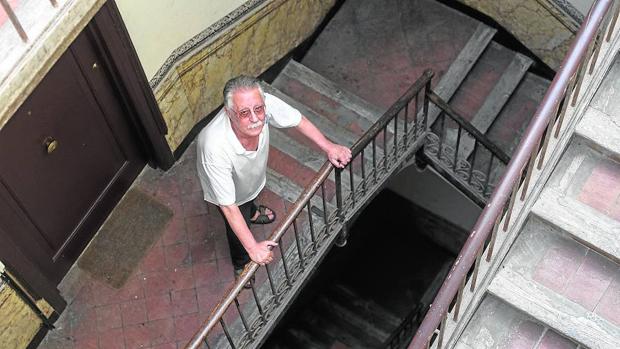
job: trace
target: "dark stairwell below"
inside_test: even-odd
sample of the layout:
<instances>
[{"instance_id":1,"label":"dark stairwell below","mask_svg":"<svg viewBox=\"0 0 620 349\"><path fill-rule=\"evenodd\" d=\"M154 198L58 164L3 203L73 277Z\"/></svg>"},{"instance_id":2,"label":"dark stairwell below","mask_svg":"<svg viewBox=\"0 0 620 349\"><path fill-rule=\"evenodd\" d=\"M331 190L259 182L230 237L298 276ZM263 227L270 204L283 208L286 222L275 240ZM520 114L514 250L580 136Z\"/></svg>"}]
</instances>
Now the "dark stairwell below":
<instances>
[{"instance_id":1,"label":"dark stairwell below","mask_svg":"<svg viewBox=\"0 0 620 349\"><path fill-rule=\"evenodd\" d=\"M265 348L381 348L411 311L416 308L429 288L436 289L443 278L453 260L454 256L428 239L420 230L425 229L456 229L439 220L435 220L422 210L390 190L383 190L363 212L351 229L348 244L343 248L333 248L303 291L263 346Z\"/></svg>"}]
</instances>

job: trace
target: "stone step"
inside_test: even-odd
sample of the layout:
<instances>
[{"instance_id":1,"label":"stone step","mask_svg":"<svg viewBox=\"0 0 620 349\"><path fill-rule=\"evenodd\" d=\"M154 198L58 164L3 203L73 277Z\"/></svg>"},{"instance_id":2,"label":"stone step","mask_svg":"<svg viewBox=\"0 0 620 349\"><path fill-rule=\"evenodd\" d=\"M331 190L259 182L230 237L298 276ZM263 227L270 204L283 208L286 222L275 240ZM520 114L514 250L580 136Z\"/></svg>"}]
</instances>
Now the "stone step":
<instances>
[{"instance_id":1,"label":"stone step","mask_svg":"<svg viewBox=\"0 0 620 349\"><path fill-rule=\"evenodd\" d=\"M294 327L288 328L284 336L284 340L287 345L288 343L288 348L320 349L326 349L330 347L330 343L325 342L321 341L321 339L314 336L305 329L301 327Z\"/></svg>"},{"instance_id":2,"label":"stone step","mask_svg":"<svg viewBox=\"0 0 620 349\"><path fill-rule=\"evenodd\" d=\"M620 114L614 111L613 115L609 114L592 107L589 107L585 114L576 127L575 134L590 143L592 147L598 150L616 161L620 161Z\"/></svg>"},{"instance_id":3,"label":"stone step","mask_svg":"<svg viewBox=\"0 0 620 349\"><path fill-rule=\"evenodd\" d=\"M305 326L307 328L312 328L316 331L320 331L324 339L329 339L332 343L336 342L343 343L352 348L374 348L369 343L365 342L363 338L354 335L347 330L341 323L334 321L331 317L321 313L317 307L307 307L301 315L301 321Z\"/></svg>"},{"instance_id":4,"label":"stone step","mask_svg":"<svg viewBox=\"0 0 620 349\"><path fill-rule=\"evenodd\" d=\"M616 221L604 215L592 208L578 201L564 195L559 192L552 189L544 189L541 195L532 209L532 213L541 218L570 235L581 243L614 260L620 262L620 224Z\"/></svg>"},{"instance_id":5,"label":"stone step","mask_svg":"<svg viewBox=\"0 0 620 349\"><path fill-rule=\"evenodd\" d=\"M329 291L329 297L336 301L344 307L366 319L369 322L375 324L376 327L381 329L388 333L399 326L402 319L384 307L372 300L363 298L353 290L345 285L339 283L332 285Z\"/></svg>"},{"instance_id":6,"label":"stone step","mask_svg":"<svg viewBox=\"0 0 620 349\"><path fill-rule=\"evenodd\" d=\"M535 216L530 216L506 258L500 270L490 284L488 291L503 301L520 310L566 337L589 348L620 348L620 304L617 300L620 295L620 266L616 263L593 250L564 235L560 230Z\"/></svg>"},{"instance_id":7,"label":"stone step","mask_svg":"<svg viewBox=\"0 0 620 349\"><path fill-rule=\"evenodd\" d=\"M501 45L494 41L491 41L472 68L449 101L449 104L466 119L472 123L476 114L482 109L483 105L487 104L486 108L490 107L490 102L487 102L488 97L495 93L495 89L503 78L505 73L512 63L517 59L516 52ZM513 92L510 89L509 94L506 98ZM512 86L514 87L519 81Z\"/></svg>"},{"instance_id":8,"label":"stone step","mask_svg":"<svg viewBox=\"0 0 620 349\"><path fill-rule=\"evenodd\" d=\"M566 349L576 349L578 344L560 335L556 332L491 294L484 298L456 343L455 348L462 349L494 348L513 349L530 349L543 348Z\"/></svg>"},{"instance_id":9,"label":"stone step","mask_svg":"<svg viewBox=\"0 0 620 349\"><path fill-rule=\"evenodd\" d=\"M330 118L337 117L343 118L345 122L356 123L359 129L366 130L382 115L385 110L368 102L360 97L346 90L335 83L300 63L291 60L285 67L281 74L274 82L275 87L292 96L305 95L306 99L300 100L322 115L329 115ZM304 95L309 89L316 93ZM294 82L298 82L302 86L296 85L291 86Z\"/></svg>"},{"instance_id":10,"label":"stone step","mask_svg":"<svg viewBox=\"0 0 620 349\"><path fill-rule=\"evenodd\" d=\"M299 142L289 135L287 131L275 128L270 130L270 145L289 156L291 161L297 162L312 170L316 173L323 165L327 159L324 153L318 151L305 143ZM327 183L326 192L328 198L331 198L335 191L334 174L333 171L329 178L332 181ZM349 171L343 171L343 187L347 192L350 188L349 175ZM354 183L360 183L361 179L355 171L354 174ZM294 178L299 174L291 173Z\"/></svg>"},{"instance_id":11,"label":"stone step","mask_svg":"<svg viewBox=\"0 0 620 349\"><path fill-rule=\"evenodd\" d=\"M359 139L359 136L343 126L329 119L317 114L315 111L286 94L270 85L265 84L264 88L266 92L271 93L296 108L330 139L335 142L345 146L350 147ZM283 130L291 138L303 145L318 150L316 145L305 137L299 131L292 129ZM365 152L364 155L366 163L371 165L372 161L372 156L371 152ZM376 147L376 158L380 160L383 156L383 151L380 147ZM359 175L359 165L354 166L355 172ZM357 181L354 183L360 183L359 178L354 177ZM356 163L359 162L359 159L354 159ZM346 179L348 179L345 174Z\"/></svg>"},{"instance_id":12,"label":"stone step","mask_svg":"<svg viewBox=\"0 0 620 349\"><path fill-rule=\"evenodd\" d=\"M620 56L616 55L615 59L612 66L605 77L585 114L577 126L576 130L576 134L592 143L594 147L616 160L620 161L620 116L617 111L620 110L620 78Z\"/></svg>"},{"instance_id":13,"label":"stone step","mask_svg":"<svg viewBox=\"0 0 620 349\"><path fill-rule=\"evenodd\" d=\"M331 298L322 295L317 298L314 305L323 316L330 319L341 327L353 337L355 337L370 347L376 347L385 341L389 337L390 333L380 328L376 327L375 323L355 312L349 309L339 302Z\"/></svg>"},{"instance_id":14,"label":"stone step","mask_svg":"<svg viewBox=\"0 0 620 349\"><path fill-rule=\"evenodd\" d=\"M353 132L330 120L319 115L313 110L312 110L307 106L299 102L281 91L270 85L264 85L265 92L271 93L297 109L331 140L338 143L349 147L353 145L358 138Z\"/></svg>"},{"instance_id":15,"label":"stone step","mask_svg":"<svg viewBox=\"0 0 620 349\"><path fill-rule=\"evenodd\" d=\"M478 130L483 134L487 132L519 84L532 63L531 59L521 54L517 53L492 41L449 103ZM466 134L461 140L459 151L463 158L469 158L474 146L474 139ZM456 140L456 129L451 132L451 139Z\"/></svg>"},{"instance_id":16,"label":"stone step","mask_svg":"<svg viewBox=\"0 0 620 349\"><path fill-rule=\"evenodd\" d=\"M511 156L519 142L528 125L550 84L550 81L534 74L527 72L506 103L493 123L489 128L486 133L489 139L507 154Z\"/></svg>"},{"instance_id":17,"label":"stone step","mask_svg":"<svg viewBox=\"0 0 620 349\"><path fill-rule=\"evenodd\" d=\"M592 143L577 136L569 144L540 197L533 208L533 213L569 234L582 243L616 261L620 261L620 206L618 199L620 195L620 163L613 161L604 154L592 147Z\"/></svg>"},{"instance_id":18,"label":"stone step","mask_svg":"<svg viewBox=\"0 0 620 349\"><path fill-rule=\"evenodd\" d=\"M474 33L457 57L452 63L437 85L432 89L444 100L449 101L455 93L470 71L491 41L497 30L489 27L479 22ZM435 120L440 111L436 106L432 105L429 109L429 123L432 124Z\"/></svg>"}]
</instances>

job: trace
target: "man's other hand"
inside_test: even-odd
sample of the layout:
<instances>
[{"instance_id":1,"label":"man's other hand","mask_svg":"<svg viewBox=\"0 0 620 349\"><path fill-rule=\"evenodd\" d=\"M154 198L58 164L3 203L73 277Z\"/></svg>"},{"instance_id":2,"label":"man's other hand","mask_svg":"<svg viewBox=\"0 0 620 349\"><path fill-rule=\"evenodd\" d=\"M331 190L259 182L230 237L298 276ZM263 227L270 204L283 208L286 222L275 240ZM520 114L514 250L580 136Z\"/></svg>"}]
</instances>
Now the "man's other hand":
<instances>
[{"instance_id":1,"label":"man's other hand","mask_svg":"<svg viewBox=\"0 0 620 349\"><path fill-rule=\"evenodd\" d=\"M279 245L275 242L267 240L256 243L254 247L247 251L252 261L262 266L269 263L273 260L273 254L270 247L275 247Z\"/></svg>"},{"instance_id":2,"label":"man's other hand","mask_svg":"<svg viewBox=\"0 0 620 349\"><path fill-rule=\"evenodd\" d=\"M350 149L344 146L337 144L332 144L326 151L329 161L336 167L340 168L344 168L350 161L352 157Z\"/></svg>"}]
</instances>

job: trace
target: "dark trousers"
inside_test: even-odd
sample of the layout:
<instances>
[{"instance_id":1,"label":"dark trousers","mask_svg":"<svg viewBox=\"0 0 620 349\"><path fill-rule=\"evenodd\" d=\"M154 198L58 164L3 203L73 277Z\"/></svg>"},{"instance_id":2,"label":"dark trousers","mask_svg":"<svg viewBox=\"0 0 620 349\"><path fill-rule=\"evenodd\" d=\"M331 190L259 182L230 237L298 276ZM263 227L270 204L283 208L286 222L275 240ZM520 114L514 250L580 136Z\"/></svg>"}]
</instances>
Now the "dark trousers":
<instances>
[{"instance_id":1,"label":"dark trousers","mask_svg":"<svg viewBox=\"0 0 620 349\"><path fill-rule=\"evenodd\" d=\"M226 234L229 246L230 253L233 265L235 270L242 269L251 260L247 252L235 234L220 208L220 212L224 219L226 230ZM257 210L253 200L239 206L239 209L248 227L250 226L250 220L256 212Z\"/></svg>"}]
</instances>

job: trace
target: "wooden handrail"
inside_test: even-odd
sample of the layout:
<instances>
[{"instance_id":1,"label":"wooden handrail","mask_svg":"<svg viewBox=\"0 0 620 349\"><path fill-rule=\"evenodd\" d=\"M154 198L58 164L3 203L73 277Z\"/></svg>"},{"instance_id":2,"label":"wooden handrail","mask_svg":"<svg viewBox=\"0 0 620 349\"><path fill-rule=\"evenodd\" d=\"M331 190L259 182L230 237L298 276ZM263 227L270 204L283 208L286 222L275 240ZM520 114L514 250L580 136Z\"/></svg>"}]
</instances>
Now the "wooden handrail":
<instances>
[{"instance_id":1,"label":"wooden handrail","mask_svg":"<svg viewBox=\"0 0 620 349\"><path fill-rule=\"evenodd\" d=\"M529 164L530 168L534 162L539 144L543 141L543 135L551 133L547 128L555 116L562 102L568 103L567 92L571 94L569 87L574 80L576 74L583 77L583 73L577 74L578 69L585 70L593 50L593 45L600 26L611 5L614 0L597 0L590 10L560 67L507 167L505 172L487 205L480 215L456 261L408 348L413 349L420 349L427 348L434 334L447 315L450 305L457 294L461 294L468 273L474 262L478 260L484 244L497 226L503 212L508 205L506 224L509 219L523 169ZM579 93L577 88L574 93Z\"/></svg>"}]
</instances>

